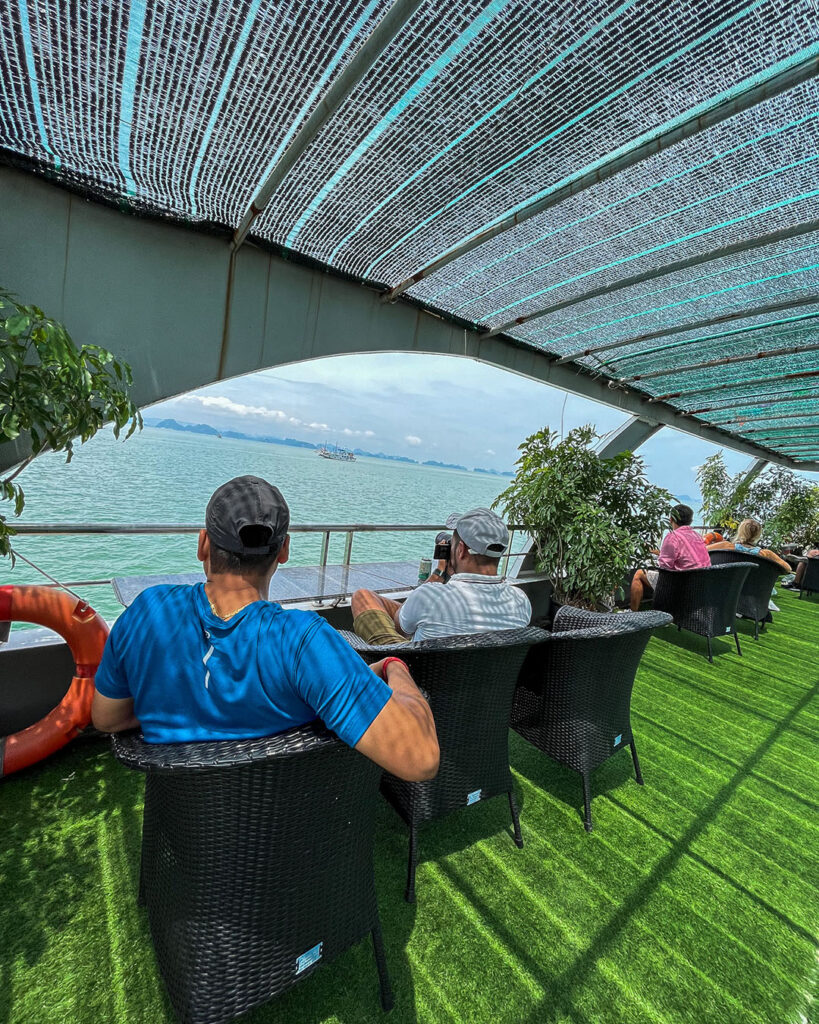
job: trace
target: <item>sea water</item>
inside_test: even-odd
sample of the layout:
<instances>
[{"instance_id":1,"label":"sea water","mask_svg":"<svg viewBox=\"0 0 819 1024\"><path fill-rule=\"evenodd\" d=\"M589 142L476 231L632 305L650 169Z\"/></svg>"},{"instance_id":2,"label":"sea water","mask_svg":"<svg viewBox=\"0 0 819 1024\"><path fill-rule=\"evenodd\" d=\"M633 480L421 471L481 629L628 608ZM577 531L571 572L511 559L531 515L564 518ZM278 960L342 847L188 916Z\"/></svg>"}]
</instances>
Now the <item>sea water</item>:
<instances>
[{"instance_id":1,"label":"sea water","mask_svg":"<svg viewBox=\"0 0 819 1024\"><path fill-rule=\"evenodd\" d=\"M350 464L319 458L314 450L151 428L146 428L125 442L106 429L78 448L70 464L55 454L41 456L17 478L27 494L22 522L203 524L207 500L218 485L239 474L255 474L277 485L290 505L292 524L443 524L449 514L491 504L509 482L508 478L363 457ZM120 576L199 571L196 534L118 536L17 536L13 542L15 549L61 581L108 579ZM417 560L431 554L435 533L356 534L351 561ZM121 610L110 586L81 586L74 588L110 622ZM291 538L291 564L319 564L321 535L295 534ZM19 559L14 569L0 560L0 583L45 583L43 577ZM345 538L342 533L331 540L329 562L342 562Z\"/></svg>"}]
</instances>

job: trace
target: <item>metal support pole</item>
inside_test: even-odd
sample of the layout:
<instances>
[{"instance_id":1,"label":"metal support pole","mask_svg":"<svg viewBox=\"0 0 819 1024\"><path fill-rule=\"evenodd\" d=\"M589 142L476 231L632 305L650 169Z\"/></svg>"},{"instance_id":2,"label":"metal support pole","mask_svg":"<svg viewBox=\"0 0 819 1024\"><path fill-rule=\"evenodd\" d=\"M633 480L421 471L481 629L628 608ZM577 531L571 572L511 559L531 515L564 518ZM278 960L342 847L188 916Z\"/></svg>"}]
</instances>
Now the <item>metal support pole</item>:
<instances>
[{"instance_id":1,"label":"metal support pole","mask_svg":"<svg viewBox=\"0 0 819 1024\"><path fill-rule=\"evenodd\" d=\"M597 448L597 454L601 459L609 458L626 451L634 451L661 429L661 424L652 423L633 415L606 440Z\"/></svg>"},{"instance_id":2,"label":"metal support pole","mask_svg":"<svg viewBox=\"0 0 819 1024\"><path fill-rule=\"evenodd\" d=\"M348 567L350 564L354 532L351 530L346 532L345 549L344 548L343 566Z\"/></svg>"}]
</instances>

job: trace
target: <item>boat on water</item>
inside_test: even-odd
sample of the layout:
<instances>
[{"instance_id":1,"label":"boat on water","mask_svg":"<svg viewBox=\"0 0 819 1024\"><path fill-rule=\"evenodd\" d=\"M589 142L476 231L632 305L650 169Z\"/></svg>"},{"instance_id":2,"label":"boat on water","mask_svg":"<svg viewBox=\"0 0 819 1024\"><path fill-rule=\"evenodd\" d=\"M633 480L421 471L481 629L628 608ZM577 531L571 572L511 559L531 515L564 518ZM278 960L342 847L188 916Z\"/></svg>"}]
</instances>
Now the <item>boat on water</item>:
<instances>
[{"instance_id":1,"label":"boat on water","mask_svg":"<svg viewBox=\"0 0 819 1024\"><path fill-rule=\"evenodd\" d=\"M417 351L479 359L618 408L631 417L604 453L631 451L669 425L764 463L819 469L819 388L813 325L819 312L814 258L818 18L812 0L568 5L441 2L241 4L78 4L75 18L47 0L6 5L0 31L0 177L3 287L65 319L78 342L105 340L132 366L140 406L244 373L342 352ZM635 681L632 708L646 785L637 785L622 751L594 774L595 833L581 829L576 778L514 734L509 746L525 846L511 843L506 814L490 802L438 822L424 839L416 907L403 902L405 828L386 804L377 812L376 871L385 947L397 995L391 1020L403 1024L809 1024L816 982L817 606L785 592L773 626L742 637L742 655L718 638L712 666L694 639L671 628L651 639ZM138 897L144 779L114 762L106 739L93 735L0 782L0 1018L6 1024L173 1024ZM252 1017L254 1024L381 1020L361 949L348 951ZM60 640L33 630L0 646L0 696L12 705L4 729L20 729L64 698L75 662ZM323 564L321 589L302 595L335 625L348 625L346 595L365 569ZM17 464L29 451L16 440L0 452L0 470ZM307 969L322 949L296 950L293 971ZM392 568L369 567L382 584Z\"/></svg>"},{"instance_id":2,"label":"boat on water","mask_svg":"<svg viewBox=\"0 0 819 1024\"><path fill-rule=\"evenodd\" d=\"M357 461L353 451L334 445L330 446L325 443L317 452L319 457L336 461L351 462Z\"/></svg>"}]
</instances>

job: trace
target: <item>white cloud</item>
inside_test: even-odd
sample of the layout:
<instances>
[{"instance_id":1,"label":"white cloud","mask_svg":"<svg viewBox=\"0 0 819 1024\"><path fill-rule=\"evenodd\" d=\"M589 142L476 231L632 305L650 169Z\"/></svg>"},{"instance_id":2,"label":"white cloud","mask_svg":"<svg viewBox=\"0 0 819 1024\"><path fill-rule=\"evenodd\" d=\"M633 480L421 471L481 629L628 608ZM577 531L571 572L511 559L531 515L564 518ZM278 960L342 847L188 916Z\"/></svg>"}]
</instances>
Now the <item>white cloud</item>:
<instances>
[{"instance_id":1,"label":"white cloud","mask_svg":"<svg viewBox=\"0 0 819 1024\"><path fill-rule=\"evenodd\" d=\"M351 437L356 436L371 437L376 436L372 430L358 430L345 427L341 432L346 436Z\"/></svg>"},{"instance_id":2,"label":"white cloud","mask_svg":"<svg viewBox=\"0 0 819 1024\"><path fill-rule=\"evenodd\" d=\"M201 405L203 408L214 409L242 417L253 417L280 422L288 420L288 414L282 411L261 406L254 406L236 402L226 396L194 395L186 395L180 400ZM291 417L290 421L294 422Z\"/></svg>"},{"instance_id":3,"label":"white cloud","mask_svg":"<svg viewBox=\"0 0 819 1024\"><path fill-rule=\"evenodd\" d=\"M422 443L422 439L414 435L406 435L405 440L409 445L414 446L418 446Z\"/></svg>"},{"instance_id":4,"label":"white cloud","mask_svg":"<svg viewBox=\"0 0 819 1024\"><path fill-rule=\"evenodd\" d=\"M330 429L327 423L312 422L312 423L306 425L308 429L326 431Z\"/></svg>"},{"instance_id":5,"label":"white cloud","mask_svg":"<svg viewBox=\"0 0 819 1024\"><path fill-rule=\"evenodd\" d=\"M496 454L494 450L490 449L486 449L486 454L492 455L494 456Z\"/></svg>"}]
</instances>

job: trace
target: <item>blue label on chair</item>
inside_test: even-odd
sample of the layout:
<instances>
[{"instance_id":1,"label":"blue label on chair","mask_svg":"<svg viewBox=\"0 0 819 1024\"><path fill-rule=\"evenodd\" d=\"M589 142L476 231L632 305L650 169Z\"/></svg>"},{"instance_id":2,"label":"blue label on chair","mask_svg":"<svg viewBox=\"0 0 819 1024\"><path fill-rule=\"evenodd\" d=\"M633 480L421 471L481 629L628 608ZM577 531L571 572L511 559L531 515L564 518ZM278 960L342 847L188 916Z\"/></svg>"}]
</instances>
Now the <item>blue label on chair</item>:
<instances>
[{"instance_id":1,"label":"blue label on chair","mask_svg":"<svg viewBox=\"0 0 819 1024\"><path fill-rule=\"evenodd\" d=\"M323 943L321 942L298 957L296 963L296 974L299 974L319 960L322 954Z\"/></svg>"},{"instance_id":2,"label":"blue label on chair","mask_svg":"<svg viewBox=\"0 0 819 1024\"><path fill-rule=\"evenodd\" d=\"M622 740L622 734L619 734L615 737L613 745L616 747Z\"/></svg>"},{"instance_id":3,"label":"blue label on chair","mask_svg":"<svg viewBox=\"0 0 819 1024\"><path fill-rule=\"evenodd\" d=\"M471 805L478 802L481 798L482 791L483 790L479 789L468 794L467 799L467 806Z\"/></svg>"}]
</instances>

